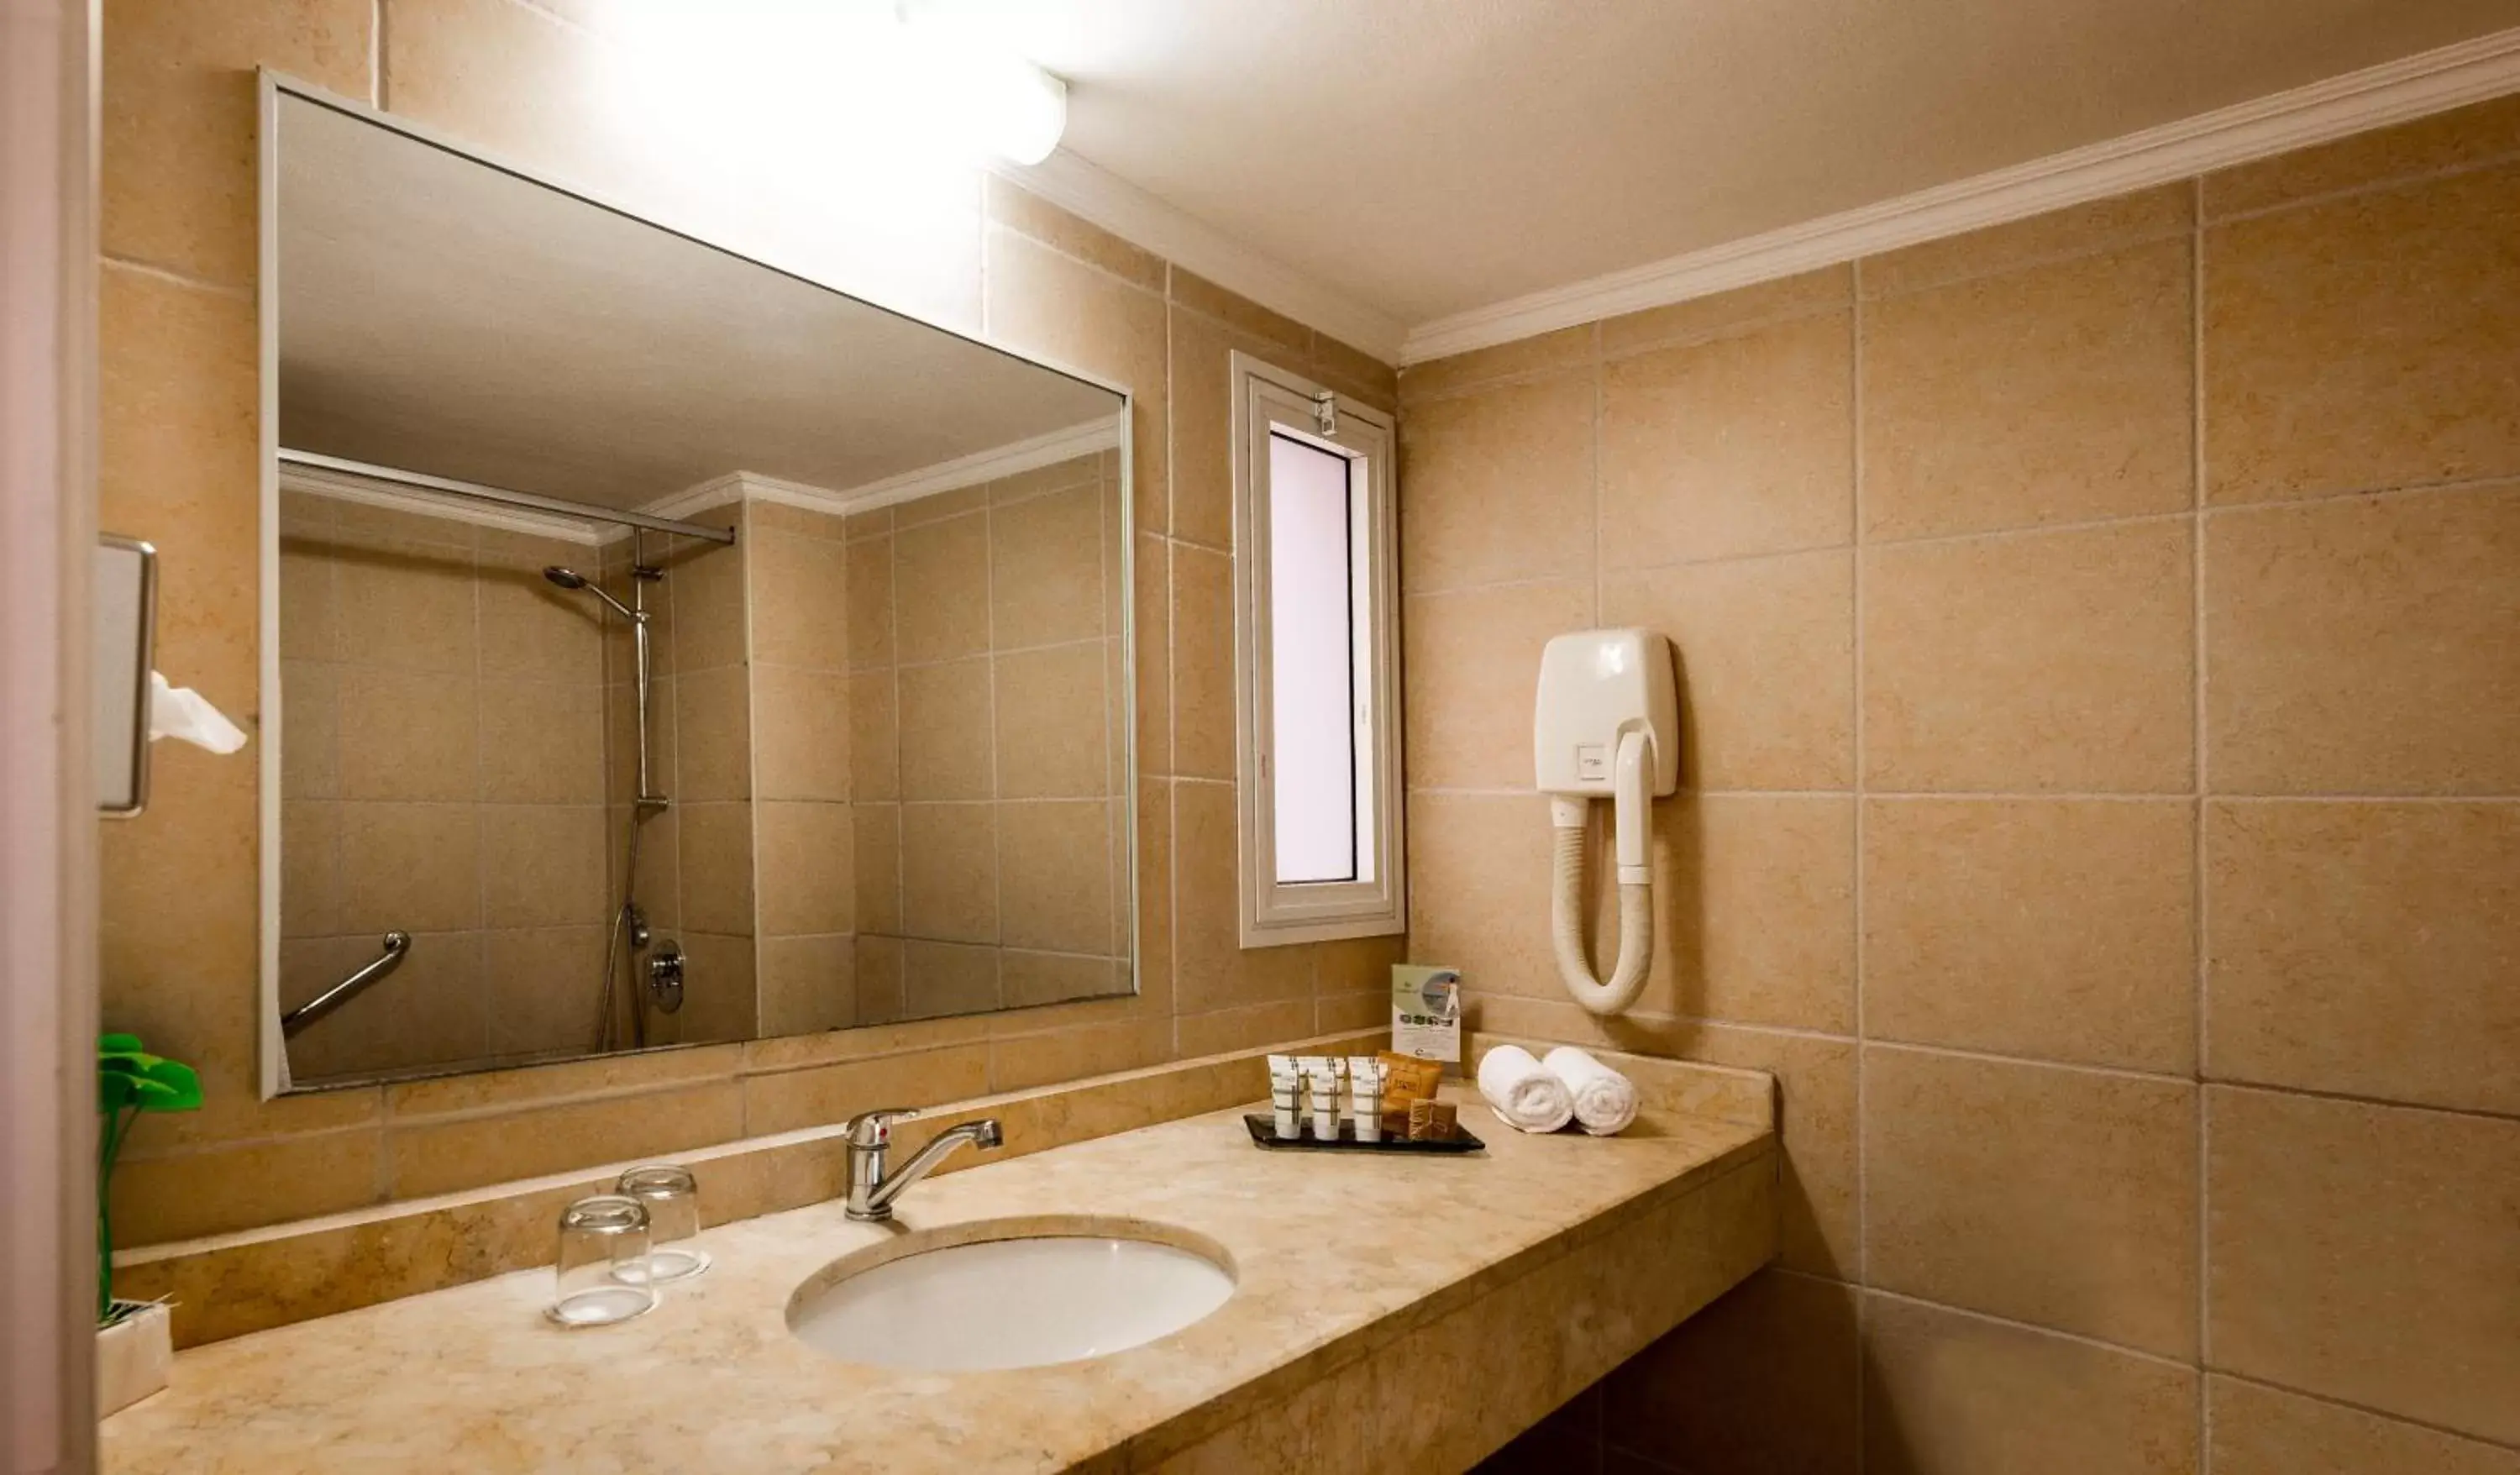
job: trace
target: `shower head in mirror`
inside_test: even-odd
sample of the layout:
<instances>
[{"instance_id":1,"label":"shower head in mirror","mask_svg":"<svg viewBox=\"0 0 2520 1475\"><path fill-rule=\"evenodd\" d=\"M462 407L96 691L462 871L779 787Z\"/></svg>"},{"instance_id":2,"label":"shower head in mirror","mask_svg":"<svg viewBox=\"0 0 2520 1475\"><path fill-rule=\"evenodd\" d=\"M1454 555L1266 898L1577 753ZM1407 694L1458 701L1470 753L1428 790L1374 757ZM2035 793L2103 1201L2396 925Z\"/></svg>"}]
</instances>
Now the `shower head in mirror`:
<instances>
[{"instance_id":1,"label":"shower head in mirror","mask_svg":"<svg viewBox=\"0 0 2520 1475\"><path fill-rule=\"evenodd\" d=\"M631 609L577 571L561 565L548 565L543 570L544 577L553 584L565 590L590 592L626 620L640 621L642 617L640 613Z\"/></svg>"}]
</instances>

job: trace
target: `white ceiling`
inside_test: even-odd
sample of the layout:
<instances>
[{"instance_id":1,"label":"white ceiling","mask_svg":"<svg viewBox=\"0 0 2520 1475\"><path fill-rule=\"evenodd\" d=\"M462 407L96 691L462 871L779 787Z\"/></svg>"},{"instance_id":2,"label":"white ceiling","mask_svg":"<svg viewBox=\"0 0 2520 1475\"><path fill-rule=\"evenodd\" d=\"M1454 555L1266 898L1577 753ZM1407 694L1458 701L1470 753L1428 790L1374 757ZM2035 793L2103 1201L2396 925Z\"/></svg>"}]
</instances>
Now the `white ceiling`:
<instances>
[{"instance_id":1,"label":"white ceiling","mask_svg":"<svg viewBox=\"0 0 2520 1475\"><path fill-rule=\"evenodd\" d=\"M292 448L612 507L638 507L739 469L839 492L1113 417L1120 402L1112 393L701 245L317 104L288 97L281 112L280 404L282 443Z\"/></svg>"},{"instance_id":2,"label":"white ceiling","mask_svg":"<svg viewBox=\"0 0 2520 1475\"><path fill-rule=\"evenodd\" d=\"M1774 230L2221 109L2520 23L2520 0L929 0L983 24L1071 83L1067 151L1345 296L1410 326Z\"/></svg>"}]
</instances>

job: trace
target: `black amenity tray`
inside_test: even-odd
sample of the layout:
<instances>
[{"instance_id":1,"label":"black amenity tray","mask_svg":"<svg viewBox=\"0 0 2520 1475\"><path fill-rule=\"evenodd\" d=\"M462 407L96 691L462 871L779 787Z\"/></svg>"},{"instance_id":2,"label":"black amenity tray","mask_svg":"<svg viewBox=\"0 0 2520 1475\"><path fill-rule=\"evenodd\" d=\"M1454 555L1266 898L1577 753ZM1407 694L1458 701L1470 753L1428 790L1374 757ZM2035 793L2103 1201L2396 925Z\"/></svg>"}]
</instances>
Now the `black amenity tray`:
<instances>
[{"instance_id":1,"label":"black amenity tray","mask_svg":"<svg viewBox=\"0 0 2520 1475\"><path fill-rule=\"evenodd\" d=\"M1297 1137L1284 1139L1275 1134L1273 1114L1245 1114L1243 1120L1255 1145L1271 1150L1289 1150L1458 1154L1484 1150L1485 1143L1465 1129L1457 1126L1455 1137L1443 1140L1414 1140L1386 1135L1373 1142L1356 1140L1352 1123L1342 1119L1336 1140L1327 1140L1313 1135L1309 1116L1299 1120Z\"/></svg>"}]
</instances>

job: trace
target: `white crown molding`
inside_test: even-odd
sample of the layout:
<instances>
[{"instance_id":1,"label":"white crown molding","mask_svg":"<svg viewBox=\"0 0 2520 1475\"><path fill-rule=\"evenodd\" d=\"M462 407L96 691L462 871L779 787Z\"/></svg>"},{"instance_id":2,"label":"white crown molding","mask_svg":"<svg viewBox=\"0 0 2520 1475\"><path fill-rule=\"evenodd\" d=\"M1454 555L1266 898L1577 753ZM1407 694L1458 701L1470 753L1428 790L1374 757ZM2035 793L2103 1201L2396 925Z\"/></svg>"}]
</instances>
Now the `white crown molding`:
<instances>
[{"instance_id":1,"label":"white crown molding","mask_svg":"<svg viewBox=\"0 0 2520 1475\"><path fill-rule=\"evenodd\" d=\"M281 489L462 523L592 546L606 540L603 532L581 520L407 491L342 473L297 467L283 463L277 474Z\"/></svg>"},{"instance_id":2,"label":"white crown molding","mask_svg":"<svg viewBox=\"0 0 2520 1475\"><path fill-rule=\"evenodd\" d=\"M1122 433L1116 417L1091 421L852 488L833 490L739 469L638 508L650 515L680 518L731 500L766 502L834 514L858 514L972 485L1119 447Z\"/></svg>"},{"instance_id":3,"label":"white crown molding","mask_svg":"<svg viewBox=\"0 0 2520 1475\"><path fill-rule=\"evenodd\" d=\"M1400 351L1406 335L1402 322L1258 250L1075 154L1061 149L1038 165L997 167L1002 177L1195 274L1388 363Z\"/></svg>"},{"instance_id":4,"label":"white crown molding","mask_svg":"<svg viewBox=\"0 0 2520 1475\"><path fill-rule=\"evenodd\" d=\"M1410 329L1398 356L1404 366L1706 295L2200 174L2520 90L2520 26L2211 112L1837 214L1430 321Z\"/></svg>"}]
</instances>

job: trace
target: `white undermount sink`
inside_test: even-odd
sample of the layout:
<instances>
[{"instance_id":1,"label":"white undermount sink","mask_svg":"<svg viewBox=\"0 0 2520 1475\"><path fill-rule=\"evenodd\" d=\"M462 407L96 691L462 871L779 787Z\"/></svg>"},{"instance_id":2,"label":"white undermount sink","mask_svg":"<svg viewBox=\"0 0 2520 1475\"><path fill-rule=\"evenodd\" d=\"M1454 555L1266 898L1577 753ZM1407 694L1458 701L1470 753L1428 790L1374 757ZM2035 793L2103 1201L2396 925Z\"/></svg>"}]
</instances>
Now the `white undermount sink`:
<instances>
[{"instance_id":1,"label":"white undermount sink","mask_svg":"<svg viewBox=\"0 0 2520 1475\"><path fill-rule=\"evenodd\" d=\"M800 1340L838 1359L903 1369L968 1371L1037 1366L1105 1356L1167 1336L1210 1315L1232 1295L1236 1282L1223 1250L1180 1229L1137 1222L1080 1219L982 1222L920 1234L838 1261L805 1282L790 1299L786 1321Z\"/></svg>"}]
</instances>

